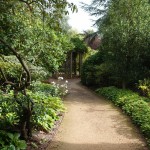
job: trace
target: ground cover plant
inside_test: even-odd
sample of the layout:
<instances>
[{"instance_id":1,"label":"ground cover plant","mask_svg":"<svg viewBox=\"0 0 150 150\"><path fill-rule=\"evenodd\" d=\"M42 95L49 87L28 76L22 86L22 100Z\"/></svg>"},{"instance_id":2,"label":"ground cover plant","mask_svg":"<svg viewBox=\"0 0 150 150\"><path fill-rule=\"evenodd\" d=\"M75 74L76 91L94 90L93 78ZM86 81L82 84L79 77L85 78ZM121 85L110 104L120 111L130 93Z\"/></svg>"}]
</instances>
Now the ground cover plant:
<instances>
[{"instance_id":1,"label":"ground cover plant","mask_svg":"<svg viewBox=\"0 0 150 150\"><path fill-rule=\"evenodd\" d=\"M104 87L96 90L97 93L105 97L110 100L117 106L121 107L124 112L131 117L133 122L138 126L147 140L150 145L150 107L147 102L146 102L148 98L145 98L140 96L136 93L133 92L129 90L125 90L119 89L115 87Z\"/></svg>"},{"instance_id":2,"label":"ground cover plant","mask_svg":"<svg viewBox=\"0 0 150 150\"><path fill-rule=\"evenodd\" d=\"M8 132L2 131L0 129L0 149L3 150L21 150L26 149L26 143L24 140L20 140L20 138L19 140L20 134L17 133L13 134Z\"/></svg>"},{"instance_id":3,"label":"ground cover plant","mask_svg":"<svg viewBox=\"0 0 150 150\"><path fill-rule=\"evenodd\" d=\"M31 90L27 90L27 96L24 96L21 94L18 95L18 99L22 104L23 105L27 105L27 98L34 100L33 114L31 120L32 129L47 132L54 126L55 120L56 122L65 110L62 100L59 96L64 95L59 88L56 89L52 84L38 83L33 84L32 87L33 91ZM0 94L0 125L1 123L0 130L2 134L8 134L9 135L0 139L0 145L2 149L10 146L11 147L13 140L10 136L17 136L16 141L19 140L20 134L17 132L21 132L19 131L20 125L20 118L22 118L23 117L21 112L22 110L20 106L15 100L13 96L13 91L9 89L5 92L1 91ZM20 141L24 143L24 147L20 147L20 149L25 149L26 145L25 141ZM19 146L17 144L12 146L19 149ZM56 91L54 90L58 91L60 92L54 92ZM6 143L4 140L5 137Z\"/></svg>"}]
</instances>

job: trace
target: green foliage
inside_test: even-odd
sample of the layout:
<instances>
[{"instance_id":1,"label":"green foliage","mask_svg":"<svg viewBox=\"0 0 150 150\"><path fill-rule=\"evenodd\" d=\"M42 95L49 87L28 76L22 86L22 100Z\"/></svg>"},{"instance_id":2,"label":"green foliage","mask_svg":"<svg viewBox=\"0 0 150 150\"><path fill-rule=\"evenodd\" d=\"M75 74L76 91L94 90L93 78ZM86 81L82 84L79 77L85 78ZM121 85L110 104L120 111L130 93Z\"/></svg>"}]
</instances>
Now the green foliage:
<instances>
[{"instance_id":1,"label":"green foliage","mask_svg":"<svg viewBox=\"0 0 150 150\"><path fill-rule=\"evenodd\" d=\"M31 88L32 91L27 90L27 97L26 97L21 94L18 95L18 99L26 108L28 104L27 98L28 98L32 99L34 104L32 120L31 121L34 127L34 128L46 131L50 130L53 126L55 122L55 121L59 119L59 114L61 114L65 109L62 100L58 97L62 96L61 89L57 88L50 84L46 84L38 82L38 83L33 84L35 85ZM21 112L22 110L15 100L13 96L13 94L11 90L7 92L9 93L3 93L1 90L0 97L0 125L1 123L0 129L13 129L14 127L19 125L19 121L22 113Z\"/></svg>"},{"instance_id":2,"label":"green foliage","mask_svg":"<svg viewBox=\"0 0 150 150\"><path fill-rule=\"evenodd\" d=\"M109 66L107 64L103 62L102 53L100 52L98 52L94 54L87 58L83 64L82 69L81 76L81 80L83 84L88 85L102 85L100 86L110 84L110 82L109 75L110 77L108 70L109 70Z\"/></svg>"},{"instance_id":3,"label":"green foliage","mask_svg":"<svg viewBox=\"0 0 150 150\"><path fill-rule=\"evenodd\" d=\"M130 116L135 124L139 126L142 132L149 141L150 139L150 107L148 103L144 101L147 99L145 98L144 98L138 95L138 94L128 90L123 90L113 87L105 87L103 88L97 89L96 92L101 95L107 98L112 101L113 101L114 104L122 108L123 111Z\"/></svg>"},{"instance_id":4,"label":"green foliage","mask_svg":"<svg viewBox=\"0 0 150 150\"><path fill-rule=\"evenodd\" d=\"M34 112L33 118L33 122L34 126L38 129L46 130L46 131L50 130L53 126L55 122L55 121L59 119L59 117L58 115L62 113L65 109L62 100L58 97L62 96L62 95L61 91L59 87L55 87L54 85L37 82L33 84L32 88L32 92L30 91L27 93L31 96L29 97L34 100L34 108L33 112Z\"/></svg>"},{"instance_id":5,"label":"green foliage","mask_svg":"<svg viewBox=\"0 0 150 150\"><path fill-rule=\"evenodd\" d=\"M76 35L76 36L71 38L71 42L73 43L74 47L74 49L72 49L76 52L80 52L83 53L87 52L88 49L86 45L83 40L84 39L80 39L82 38L80 37Z\"/></svg>"},{"instance_id":6,"label":"green foliage","mask_svg":"<svg viewBox=\"0 0 150 150\"><path fill-rule=\"evenodd\" d=\"M39 82L36 82L32 84L31 90L34 92L41 92L48 96L59 96L55 94L55 88L50 84L43 83Z\"/></svg>"},{"instance_id":7,"label":"green foliage","mask_svg":"<svg viewBox=\"0 0 150 150\"><path fill-rule=\"evenodd\" d=\"M33 65L39 67L43 67L51 73L54 71L58 70L59 66L62 64L65 59L65 54L68 50L72 49L72 44L71 44L69 36L66 31L64 32L60 30L61 25L60 24L63 19L68 11L64 8L68 6L73 11L77 10L73 3L69 3L65 0L61 1L61 2L49 0L47 1L34 1L33 4L24 1L24 2L19 1L19 0L7 2L2 0L0 7L2 11L0 15L0 28L1 32L0 37L1 38L12 47L20 54L21 54L21 58ZM6 45L0 43L0 51L5 55L12 55L12 52L8 49ZM46 10L49 9L49 11Z\"/></svg>"},{"instance_id":8,"label":"green foliage","mask_svg":"<svg viewBox=\"0 0 150 150\"><path fill-rule=\"evenodd\" d=\"M0 67L3 71L4 72L6 77L8 81L19 82L23 77L24 71L22 69L20 64L16 58L12 55L8 56L3 56L4 60L3 61L0 57ZM46 78L48 73L47 72L44 68L37 66L34 65L29 62L28 63L29 69L31 74L32 80L35 81L37 80ZM0 83L1 85L4 81L5 83L4 77L3 79L2 74L0 74Z\"/></svg>"},{"instance_id":9,"label":"green foliage","mask_svg":"<svg viewBox=\"0 0 150 150\"><path fill-rule=\"evenodd\" d=\"M58 83L52 82L52 84L48 84L39 82L34 82L36 83L32 84L32 88L31 86L33 92L38 92L42 93L41 92L46 95L48 96L57 97L61 97L67 94L68 90L67 89L67 84L66 82L62 84L59 83L59 81L56 82Z\"/></svg>"},{"instance_id":10,"label":"green foliage","mask_svg":"<svg viewBox=\"0 0 150 150\"><path fill-rule=\"evenodd\" d=\"M1 90L0 97L0 130L5 129L9 129L13 127L19 123L18 110L19 112L18 105L15 101L13 97L13 93L7 93L9 94L3 93Z\"/></svg>"},{"instance_id":11,"label":"green foliage","mask_svg":"<svg viewBox=\"0 0 150 150\"><path fill-rule=\"evenodd\" d=\"M14 133L14 134L6 132L7 131L0 130L0 149L3 150L25 150L27 146L25 141L19 139L20 135L18 133Z\"/></svg>"},{"instance_id":12,"label":"green foliage","mask_svg":"<svg viewBox=\"0 0 150 150\"><path fill-rule=\"evenodd\" d=\"M118 80L122 82L132 83L133 82L137 82L139 78L140 79L144 77L144 76L147 77L149 73L148 65L145 65L145 59L143 59L143 56L149 55L148 38L150 29L147 23L148 22L150 21L148 13L145 13L150 10L149 4L145 0L139 1L140 0L132 1L128 1L120 0L122 1L115 2L111 2L108 12L107 16L108 22L103 23L105 26L100 30L103 34L103 39L102 50L106 52L105 55L105 60L110 62L111 66L112 66L111 70L114 77ZM130 11L129 9L130 6Z\"/></svg>"},{"instance_id":13,"label":"green foliage","mask_svg":"<svg viewBox=\"0 0 150 150\"><path fill-rule=\"evenodd\" d=\"M2 68L2 69L5 73L6 76L9 81L15 81L13 80L18 81L19 75L21 75L22 69L21 70L21 65L18 63L12 63L11 61L7 62L5 62L0 59L0 68ZM4 79L0 73L0 76L1 82L5 80Z\"/></svg>"},{"instance_id":14,"label":"green foliage","mask_svg":"<svg viewBox=\"0 0 150 150\"><path fill-rule=\"evenodd\" d=\"M51 77L51 73L49 72L44 68L36 65L36 66L29 63L30 64L28 64L31 75L32 81L44 80L48 78L50 75Z\"/></svg>"},{"instance_id":15,"label":"green foliage","mask_svg":"<svg viewBox=\"0 0 150 150\"><path fill-rule=\"evenodd\" d=\"M132 1L128 0L108 0L110 1L104 0L101 1L97 0L93 0L91 5L84 5L85 9L91 13L89 14L99 16L95 23L98 27L98 32L102 37L102 41L100 49L103 53L103 59L108 65L111 76L120 87L122 83L122 87L124 88L129 85L130 85L150 76L150 52L149 48L150 26L149 27L150 19L150 6L148 0L136 0Z\"/></svg>"},{"instance_id":16,"label":"green foliage","mask_svg":"<svg viewBox=\"0 0 150 150\"><path fill-rule=\"evenodd\" d=\"M58 99L45 94L47 92L35 92L37 97L31 92L26 92L30 85L33 80L37 80L42 77L45 78L48 71L50 76L54 71L57 71L64 61L66 57L66 53L71 49L72 49L73 45L70 41L70 38L66 31L61 30L62 25L60 25L63 19L68 12L67 8L74 12L78 8L72 3L68 3L67 0L58 1L48 0L33 0L35 1L11 0L12 1L1 0L0 9L1 10L0 17L0 57L3 57L0 60L0 88L6 93L1 93L1 97L4 99L1 101L0 106L2 109L0 113L1 121L2 125L8 127L10 124L12 128L12 126L20 123L21 138L26 138L31 135L32 126L30 123L31 119L33 123L36 122L44 128L49 129L56 118L56 112L58 112L57 105L61 105ZM32 99L32 95L34 95L37 106L37 115L39 111L39 117L44 118L39 123L37 118L32 117L32 110L36 111L36 106L34 109L34 99ZM60 95L56 91L54 87L51 93L54 95ZM43 99L38 101L38 94L40 99L45 96L45 100L47 105L44 105ZM11 85L10 92L7 88L7 84ZM45 113L40 110L45 108ZM52 103L52 105L48 105L48 102ZM54 107L56 101L56 106ZM32 93L31 95L28 93ZM51 108L48 107L52 107L52 111Z\"/></svg>"},{"instance_id":17,"label":"green foliage","mask_svg":"<svg viewBox=\"0 0 150 150\"><path fill-rule=\"evenodd\" d=\"M35 128L46 131L50 130L54 125L55 121L59 119L59 117L58 115L63 112L65 111L64 106L61 99L56 97L49 96L42 92L38 92L32 93L33 92L29 93L29 94L32 99L34 99L34 107L35 105L33 112L34 110L33 119L33 124Z\"/></svg>"},{"instance_id":18,"label":"green foliage","mask_svg":"<svg viewBox=\"0 0 150 150\"><path fill-rule=\"evenodd\" d=\"M142 80L140 80L138 86L138 88L143 92L141 93L145 96L148 96L150 99L150 78Z\"/></svg>"}]
</instances>

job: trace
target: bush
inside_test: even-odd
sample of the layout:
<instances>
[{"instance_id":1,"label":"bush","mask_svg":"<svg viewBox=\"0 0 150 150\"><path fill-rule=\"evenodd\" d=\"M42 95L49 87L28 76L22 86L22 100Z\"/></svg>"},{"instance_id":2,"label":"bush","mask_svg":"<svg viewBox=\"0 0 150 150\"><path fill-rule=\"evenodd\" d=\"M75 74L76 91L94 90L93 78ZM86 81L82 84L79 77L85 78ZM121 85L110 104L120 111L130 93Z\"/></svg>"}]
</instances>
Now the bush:
<instances>
[{"instance_id":1,"label":"bush","mask_svg":"<svg viewBox=\"0 0 150 150\"><path fill-rule=\"evenodd\" d=\"M44 94L49 96L50 95L54 97L60 97L65 96L68 92L68 83L67 79L64 83L60 82L62 83L58 82L60 81L59 79L56 84L56 82L52 82L51 84L42 83L40 82L36 82L32 84L32 91L35 92L43 92ZM63 77L58 77L62 79L61 80L63 80Z\"/></svg>"},{"instance_id":2,"label":"bush","mask_svg":"<svg viewBox=\"0 0 150 150\"><path fill-rule=\"evenodd\" d=\"M51 84L49 84L38 82L36 82L32 84L31 90L34 92L41 92L48 96L50 96L50 95L54 97L59 97L59 94L55 87Z\"/></svg>"},{"instance_id":3,"label":"bush","mask_svg":"<svg viewBox=\"0 0 150 150\"><path fill-rule=\"evenodd\" d=\"M27 90L27 97L28 97L33 100L34 104L32 120L32 123L35 128L43 130L48 130L54 126L55 121L59 119L59 114L65 110L62 100L58 97L62 94L61 93L58 87L57 90L53 85L41 83L40 82L35 84L34 85L31 90ZM21 114L22 110L15 100L13 96L13 91L11 90L7 92L9 93L0 92L0 129L3 130L12 130L19 125L19 121L22 113ZM18 99L22 104L23 106L27 106L27 102L26 97L25 97L21 94L19 94Z\"/></svg>"},{"instance_id":4,"label":"bush","mask_svg":"<svg viewBox=\"0 0 150 150\"><path fill-rule=\"evenodd\" d=\"M5 62L0 60L0 67L4 72L6 76L9 81L18 81L19 79L19 75L21 74L22 70L21 69L21 65L19 63ZM0 75L0 83L1 85L4 81L4 80L1 74Z\"/></svg>"},{"instance_id":5,"label":"bush","mask_svg":"<svg viewBox=\"0 0 150 150\"><path fill-rule=\"evenodd\" d=\"M33 127L42 130L50 130L53 126L55 122L55 121L59 119L59 117L58 115L63 112L64 112L65 109L62 100L58 97L52 97L50 94L49 96L47 95L43 92L37 92L33 93L32 91L28 91L27 93L29 98L30 97L33 100L34 104L32 120ZM3 129L8 130L14 130L18 125L19 127L19 122L22 112L21 114L22 111L20 107L14 99L12 93L12 91L9 92L11 93L0 95L1 100L0 103L0 125L1 123L0 129L3 130ZM27 102L26 100L25 100L23 95L19 95L19 99L25 107Z\"/></svg>"},{"instance_id":6,"label":"bush","mask_svg":"<svg viewBox=\"0 0 150 150\"><path fill-rule=\"evenodd\" d=\"M139 126L143 134L144 134L148 141L150 141L150 107L146 101L147 101L146 98L140 96L136 93L133 92L129 90L125 90L119 89L115 87L105 87L103 88L97 89L96 92L101 95L105 97L114 102L114 104L122 108L123 111L130 116L135 124Z\"/></svg>"},{"instance_id":7,"label":"bush","mask_svg":"<svg viewBox=\"0 0 150 150\"><path fill-rule=\"evenodd\" d=\"M139 83L138 87L141 91L142 95L146 96L150 98L150 78L146 78L148 79L140 80Z\"/></svg>"},{"instance_id":8,"label":"bush","mask_svg":"<svg viewBox=\"0 0 150 150\"><path fill-rule=\"evenodd\" d=\"M0 60L0 67L4 72L6 76L8 81L12 81L13 83L13 81L18 82L20 81L21 73L22 75L24 74L22 70L21 64L19 62L16 58L15 56L4 56L3 55L4 59L3 61L1 57ZM36 66L34 65L30 65L32 64L28 62L29 69L31 74L32 80L32 81L36 81L37 80L46 78L48 74L48 72L47 72L41 67ZM0 83L1 85L4 81L5 82L3 77L2 76L0 72ZM22 77L23 79L23 76Z\"/></svg>"},{"instance_id":9,"label":"bush","mask_svg":"<svg viewBox=\"0 0 150 150\"><path fill-rule=\"evenodd\" d=\"M21 136L17 133L11 134L13 133L9 133L5 131L0 130L0 149L3 150L25 150L27 146L25 141L24 140L20 140L19 138Z\"/></svg>"},{"instance_id":10,"label":"bush","mask_svg":"<svg viewBox=\"0 0 150 150\"><path fill-rule=\"evenodd\" d=\"M53 127L55 121L59 119L59 114L63 112L64 112L65 109L62 100L59 98L65 93L61 90L60 86L62 85L57 84L57 86L51 84L47 84L39 82L35 82L32 86L32 92L30 91L27 92L34 101L34 108L33 123L34 127L39 129L46 130L46 131ZM66 86L65 88L67 88Z\"/></svg>"},{"instance_id":11,"label":"bush","mask_svg":"<svg viewBox=\"0 0 150 150\"><path fill-rule=\"evenodd\" d=\"M46 131L50 130L54 125L55 121L59 119L59 114L63 112L64 112L65 109L63 103L61 99L57 97L48 96L41 92L34 92L36 93L29 92L30 97L34 100L34 109L33 111L34 113L32 117L33 126L37 129L43 130Z\"/></svg>"},{"instance_id":12,"label":"bush","mask_svg":"<svg viewBox=\"0 0 150 150\"><path fill-rule=\"evenodd\" d=\"M18 105L14 99L13 96L12 92L6 93L2 93L4 92L0 91L0 130L4 129L7 130L11 129L12 128L19 123L19 117L18 115L19 109Z\"/></svg>"},{"instance_id":13,"label":"bush","mask_svg":"<svg viewBox=\"0 0 150 150\"><path fill-rule=\"evenodd\" d=\"M107 64L108 63L103 63L102 55L101 52L98 52L88 58L87 59L83 64L82 68L81 77L81 82L85 85L93 86L98 85L106 85L110 84L110 82L109 75L110 77L109 71L108 73L109 68Z\"/></svg>"}]
</instances>

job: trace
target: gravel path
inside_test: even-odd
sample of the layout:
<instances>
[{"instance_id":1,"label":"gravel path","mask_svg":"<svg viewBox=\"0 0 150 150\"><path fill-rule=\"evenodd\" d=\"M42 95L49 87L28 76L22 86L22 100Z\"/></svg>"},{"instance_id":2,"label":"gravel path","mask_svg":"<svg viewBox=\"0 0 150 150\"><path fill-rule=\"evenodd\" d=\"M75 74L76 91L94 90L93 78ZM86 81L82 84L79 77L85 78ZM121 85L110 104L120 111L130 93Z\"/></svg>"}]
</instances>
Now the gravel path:
<instances>
[{"instance_id":1,"label":"gravel path","mask_svg":"<svg viewBox=\"0 0 150 150\"><path fill-rule=\"evenodd\" d=\"M134 126L131 122L129 118L127 117L117 108L110 102L99 97L96 94L80 84L79 80L75 79L69 81L70 94L65 98L65 103L67 107L67 112L61 125L59 129L57 134L47 149L48 150L147 150L145 142L139 132Z\"/></svg>"}]
</instances>

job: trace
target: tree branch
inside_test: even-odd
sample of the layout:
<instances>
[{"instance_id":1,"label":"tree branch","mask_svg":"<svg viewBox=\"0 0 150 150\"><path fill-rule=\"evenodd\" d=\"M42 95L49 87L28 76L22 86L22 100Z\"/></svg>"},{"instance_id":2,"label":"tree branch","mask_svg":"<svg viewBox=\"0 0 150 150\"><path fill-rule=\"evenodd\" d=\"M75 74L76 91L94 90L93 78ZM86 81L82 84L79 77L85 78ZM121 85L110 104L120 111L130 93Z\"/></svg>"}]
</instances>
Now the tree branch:
<instances>
[{"instance_id":1,"label":"tree branch","mask_svg":"<svg viewBox=\"0 0 150 150\"><path fill-rule=\"evenodd\" d=\"M25 3L31 12L32 12L32 7L30 5L35 2L37 1L33 1L29 2L24 0L18 0L21 2Z\"/></svg>"},{"instance_id":2,"label":"tree branch","mask_svg":"<svg viewBox=\"0 0 150 150\"><path fill-rule=\"evenodd\" d=\"M1 67L0 66L0 71L2 75L3 79L4 77L5 82L2 84L5 84L16 85L12 82L7 80L7 79Z\"/></svg>"},{"instance_id":3,"label":"tree branch","mask_svg":"<svg viewBox=\"0 0 150 150\"><path fill-rule=\"evenodd\" d=\"M31 77L30 72L27 66L21 57L20 54L19 55L15 49L14 49L9 45L2 39L0 37L0 42L6 46L10 51L11 49L11 51L17 58L25 71L27 75L26 86L29 86L31 81Z\"/></svg>"},{"instance_id":4,"label":"tree branch","mask_svg":"<svg viewBox=\"0 0 150 150\"><path fill-rule=\"evenodd\" d=\"M0 71L2 75L2 76L6 82L8 81L1 67L0 66Z\"/></svg>"}]
</instances>

